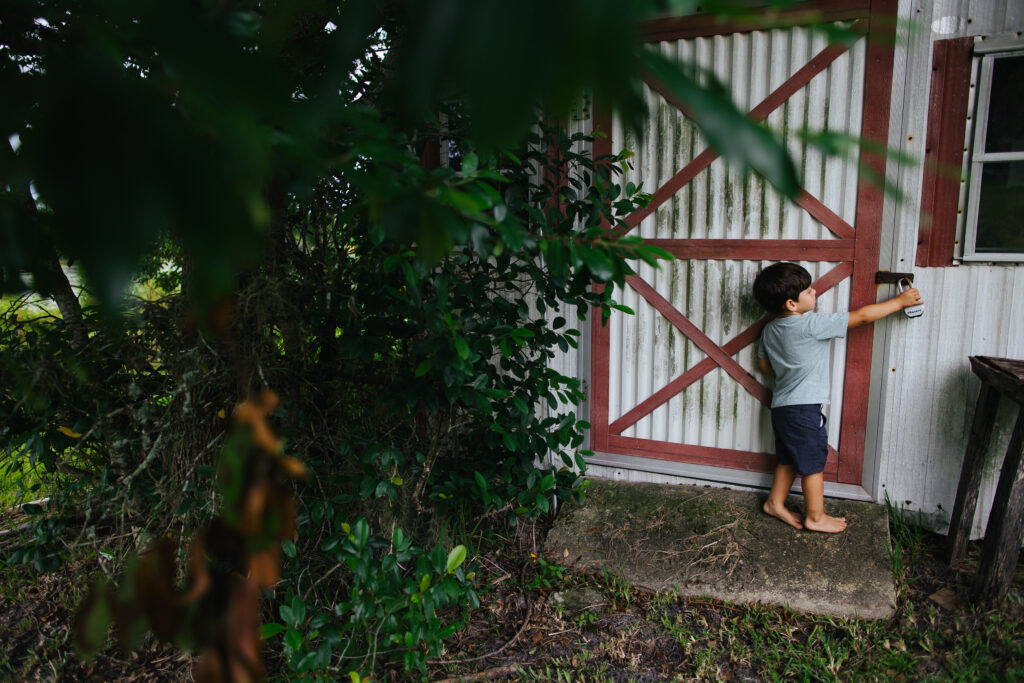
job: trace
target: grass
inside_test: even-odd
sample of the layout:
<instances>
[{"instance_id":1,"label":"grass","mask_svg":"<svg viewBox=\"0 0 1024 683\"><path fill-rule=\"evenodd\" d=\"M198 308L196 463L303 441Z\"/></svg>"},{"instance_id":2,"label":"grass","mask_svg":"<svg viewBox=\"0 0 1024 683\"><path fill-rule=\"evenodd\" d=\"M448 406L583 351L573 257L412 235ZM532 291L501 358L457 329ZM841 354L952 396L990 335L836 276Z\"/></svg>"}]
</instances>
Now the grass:
<instances>
[{"instance_id":1,"label":"grass","mask_svg":"<svg viewBox=\"0 0 1024 683\"><path fill-rule=\"evenodd\" d=\"M801 680L820 681L875 680L1024 680L1024 576L1020 575L1002 609L989 611L962 605L950 610L928 598L941 587L951 587L963 593L972 575L948 569L938 553L944 539L921 529L916 517L890 507L894 573L898 588L897 611L889 620L873 621L810 615L769 605L736 605L709 598L698 599L645 591L610 573L579 573L531 555L532 539L516 548L516 539L481 543L479 559L482 608L473 614L470 626L449 640L445 660L474 659L469 664L432 666L431 680L502 669L496 680L541 681ZM73 557L59 573L37 574L22 567L0 565L0 640L8 645L0 655L0 679L68 679L124 680L144 670L151 672L150 680L178 680L189 667L187 657L168 647L151 645L129 659L112 647L90 663L79 661L70 642L70 620L86 588L88 576L98 571L95 558ZM563 598L571 591L586 592L585 601L573 603ZM480 657L507 644L515 633L518 638L495 658ZM527 607L523 596L529 596L531 620L523 627ZM410 680L407 675L396 671L397 680Z\"/></svg>"},{"instance_id":2,"label":"grass","mask_svg":"<svg viewBox=\"0 0 1024 683\"><path fill-rule=\"evenodd\" d=\"M34 672L42 679L56 678L74 652L69 644L70 632L61 622L70 617L74 602L82 596L77 590L66 591L57 588L53 580L45 576L40 576L19 565L9 565L5 563L0 566L0 606L0 628L5 646L0 654L0 677L4 680L25 680L27 672ZM36 608L41 605L45 606L42 612Z\"/></svg>"},{"instance_id":3,"label":"grass","mask_svg":"<svg viewBox=\"0 0 1024 683\"><path fill-rule=\"evenodd\" d=\"M536 568L546 580L527 584L540 591L539 605L520 646L503 652L504 663L516 662L518 681L798 680L825 681L868 680L1024 680L1024 571L1019 572L1017 581L1001 610L986 611L963 605L949 610L929 598L940 588L950 588L965 596L972 574L950 570L940 557L944 539L921 528L919 517L890 506L891 556L898 597L896 613L887 620L876 621L809 615L770 605L736 605L709 598L684 598L671 593L650 593L639 589L610 574L582 574L556 571L549 565ZM556 591L600 591L605 605L595 609L571 610L545 599ZM488 621L491 635L511 632L508 613ZM444 675L473 673L471 668L445 670ZM477 642L474 651L484 653L486 644ZM557 576L562 582L545 589Z\"/></svg>"},{"instance_id":4,"label":"grass","mask_svg":"<svg viewBox=\"0 0 1024 683\"><path fill-rule=\"evenodd\" d=\"M0 512L8 510L16 505L43 497L47 495L43 488L43 483L34 467L33 468L25 458L14 460L0 464Z\"/></svg>"},{"instance_id":5,"label":"grass","mask_svg":"<svg viewBox=\"0 0 1024 683\"><path fill-rule=\"evenodd\" d=\"M124 653L109 639L107 648L90 660L81 659L73 642L71 624L78 609L99 569L95 553L80 553L70 558L57 572L39 573L25 565L0 562L0 641L5 645L0 650L0 680L24 681L89 680L115 681L120 680L172 681L184 680L191 665L191 657L147 636L146 645L136 653ZM17 538L4 537L0 543L0 553L7 558L10 543L17 543Z\"/></svg>"},{"instance_id":6,"label":"grass","mask_svg":"<svg viewBox=\"0 0 1024 683\"><path fill-rule=\"evenodd\" d=\"M914 581L914 577L908 577L908 571L913 564L920 560L925 544L925 535L920 510L915 513L908 512L903 506L896 508L886 492L885 501L889 513L890 525L890 559L898 590L903 588L906 583Z\"/></svg>"}]
</instances>

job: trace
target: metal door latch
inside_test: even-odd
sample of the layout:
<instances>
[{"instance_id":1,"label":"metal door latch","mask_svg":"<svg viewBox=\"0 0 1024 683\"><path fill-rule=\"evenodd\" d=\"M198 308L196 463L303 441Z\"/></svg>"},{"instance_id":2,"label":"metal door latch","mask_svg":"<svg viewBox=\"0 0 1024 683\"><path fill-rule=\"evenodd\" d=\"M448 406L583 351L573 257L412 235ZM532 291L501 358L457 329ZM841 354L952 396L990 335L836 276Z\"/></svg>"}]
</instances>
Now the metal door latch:
<instances>
[{"instance_id":1,"label":"metal door latch","mask_svg":"<svg viewBox=\"0 0 1024 683\"><path fill-rule=\"evenodd\" d=\"M913 273L904 273L884 271L877 271L875 277L875 284L897 284L904 279L911 283L913 282L914 278Z\"/></svg>"},{"instance_id":2,"label":"metal door latch","mask_svg":"<svg viewBox=\"0 0 1024 683\"><path fill-rule=\"evenodd\" d=\"M903 313L909 318L913 318L921 316L923 313L923 304L916 304L903 309ZM903 278L897 281L897 286L898 292L902 294L905 291L904 282L906 282L908 286L912 286L912 282L909 279Z\"/></svg>"}]
</instances>

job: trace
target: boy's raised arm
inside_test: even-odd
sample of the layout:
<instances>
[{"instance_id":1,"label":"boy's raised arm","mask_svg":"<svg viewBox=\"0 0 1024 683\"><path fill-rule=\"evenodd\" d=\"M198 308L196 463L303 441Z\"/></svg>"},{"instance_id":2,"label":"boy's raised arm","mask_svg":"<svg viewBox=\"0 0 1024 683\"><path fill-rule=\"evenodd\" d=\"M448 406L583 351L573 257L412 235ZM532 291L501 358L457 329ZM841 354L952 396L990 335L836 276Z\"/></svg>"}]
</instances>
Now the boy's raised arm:
<instances>
[{"instance_id":1,"label":"boy's raised arm","mask_svg":"<svg viewBox=\"0 0 1024 683\"><path fill-rule=\"evenodd\" d=\"M915 287L906 290L896 297L887 301L868 305L849 313L848 328L852 328L867 323L873 322L886 316L913 305L922 303L919 292Z\"/></svg>"}]
</instances>

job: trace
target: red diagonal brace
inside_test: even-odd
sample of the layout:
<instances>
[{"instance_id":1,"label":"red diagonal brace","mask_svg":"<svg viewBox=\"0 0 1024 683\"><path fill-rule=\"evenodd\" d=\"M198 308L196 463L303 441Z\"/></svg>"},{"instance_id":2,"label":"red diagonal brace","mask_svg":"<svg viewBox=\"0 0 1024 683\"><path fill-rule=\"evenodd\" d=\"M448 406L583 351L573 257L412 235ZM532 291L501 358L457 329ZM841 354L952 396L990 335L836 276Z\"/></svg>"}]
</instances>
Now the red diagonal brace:
<instances>
[{"instance_id":1,"label":"red diagonal brace","mask_svg":"<svg viewBox=\"0 0 1024 683\"><path fill-rule=\"evenodd\" d=\"M626 277L626 282L687 337L692 341L720 367L763 403L770 402L770 392L728 354L707 336L650 285L636 275Z\"/></svg>"},{"instance_id":2,"label":"red diagonal brace","mask_svg":"<svg viewBox=\"0 0 1024 683\"><path fill-rule=\"evenodd\" d=\"M699 362L623 415L609 426L609 433L613 435L620 434L644 417L720 365L709 356ZM721 347L722 351L732 356L757 339L764 326L772 317L766 315ZM839 264L813 284L814 289L820 293L827 291L852 274L852 263L845 262ZM771 400L765 401L758 397L767 406Z\"/></svg>"},{"instance_id":3,"label":"red diagonal brace","mask_svg":"<svg viewBox=\"0 0 1024 683\"><path fill-rule=\"evenodd\" d=\"M850 48L850 44L842 43L830 44L747 114L755 123L764 119ZM695 158L681 170L653 193L652 201L648 206L629 215L625 221L630 229L634 228L661 205L712 163L720 155L710 147ZM659 93L663 98L686 114L686 107L649 74L644 79L652 89ZM853 27L860 33L866 32L868 26L866 20L859 20Z\"/></svg>"}]
</instances>

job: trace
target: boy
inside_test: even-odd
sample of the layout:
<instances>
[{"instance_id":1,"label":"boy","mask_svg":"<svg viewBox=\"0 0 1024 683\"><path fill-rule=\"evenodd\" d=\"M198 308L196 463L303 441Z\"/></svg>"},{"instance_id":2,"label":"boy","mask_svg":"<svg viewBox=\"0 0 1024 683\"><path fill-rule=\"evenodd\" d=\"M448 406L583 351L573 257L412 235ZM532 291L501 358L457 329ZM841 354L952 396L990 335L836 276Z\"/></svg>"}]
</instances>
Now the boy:
<instances>
[{"instance_id":1,"label":"boy","mask_svg":"<svg viewBox=\"0 0 1024 683\"><path fill-rule=\"evenodd\" d=\"M768 312L779 316L767 324L762 333L758 353L760 370L776 380L771 407L771 417L776 439L777 464L769 497L763 507L764 512L796 528L831 533L842 532L847 526L845 518L832 517L824 513L823 472L828 450L823 404L829 403L829 359L831 339L845 337L847 329L877 320L912 305L921 303L918 290L912 288L885 302L867 305L855 311L824 314L813 313L817 296L809 272L797 264L784 262L767 266L756 278L753 287L754 296ZM798 474L801 478L806 510L804 520L785 507L785 500Z\"/></svg>"}]
</instances>

